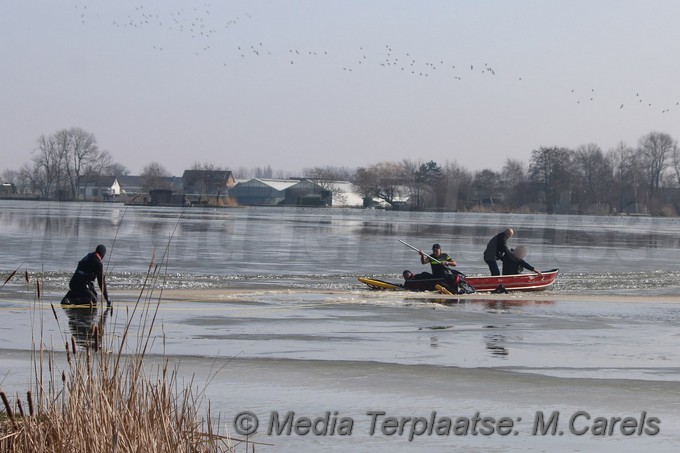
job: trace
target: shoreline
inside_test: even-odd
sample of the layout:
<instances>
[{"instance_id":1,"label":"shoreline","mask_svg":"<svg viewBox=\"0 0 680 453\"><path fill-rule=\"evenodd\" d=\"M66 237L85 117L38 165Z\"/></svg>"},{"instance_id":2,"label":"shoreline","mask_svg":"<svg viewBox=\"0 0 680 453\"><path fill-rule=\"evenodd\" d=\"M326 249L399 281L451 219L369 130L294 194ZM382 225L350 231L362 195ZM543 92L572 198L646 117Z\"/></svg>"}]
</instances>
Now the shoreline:
<instances>
[{"instance_id":1,"label":"shoreline","mask_svg":"<svg viewBox=\"0 0 680 453\"><path fill-rule=\"evenodd\" d=\"M324 294L335 295L350 294L354 296L365 296L367 300L392 299L396 298L415 299L434 299L472 301L478 300L509 301L540 301L563 302L620 302L631 303L651 301L661 303L680 303L677 296L663 295L639 295L595 294L562 294L549 291L521 292L511 292L507 294L482 293L453 295L445 295L433 292L388 291L358 289L354 290L342 290L307 288L290 288L273 286L269 288L246 289L238 288L179 289L163 289L161 298L178 302L217 302L234 299L239 296L247 296L251 297L269 294ZM125 300L135 298L140 294L124 291L117 291L111 294L123 295ZM158 297L161 290L156 289L153 296Z\"/></svg>"},{"instance_id":2,"label":"shoreline","mask_svg":"<svg viewBox=\"0 0 680 453\"><path fill-rule=\"evenodd\" d=\"M213 304L227 302L245 302L249 300L269 296L347 296L346 303L351 304L362 298L362 303L383 301L390 302L401 299L405 301L462 302L492 302L516 304L535 302L568 303L578 302L607 303L624 303L628 304L641 303L680 304L677 295L653 295L605 294L590 293L586 294L569 294L550 291L518 291L505 294L481 293L454 295L447 295L431 292L372 290L361 288L346 290L339 289L293 288L282 285L272 285L255 288L187 288L155 289L151 292L147 291L140 297L139 291L109 289L111 295L114 299L113 308L120 305L129 306L136 303L138 298L141 303L154 305L160 297L161 308L164 304L175 303L206 303ZM5 302L12 305L1 309L15 309L19 305L45 305L48 309L51 302L55 308L60 307L60 295L50 293L46 293L43 302L36 304L32 301L27 301L25 290L13 291L9 288L0 299L0 303ZM338 299L334 303L342 303L344 299Z\"/></svg>"}]
</instances>

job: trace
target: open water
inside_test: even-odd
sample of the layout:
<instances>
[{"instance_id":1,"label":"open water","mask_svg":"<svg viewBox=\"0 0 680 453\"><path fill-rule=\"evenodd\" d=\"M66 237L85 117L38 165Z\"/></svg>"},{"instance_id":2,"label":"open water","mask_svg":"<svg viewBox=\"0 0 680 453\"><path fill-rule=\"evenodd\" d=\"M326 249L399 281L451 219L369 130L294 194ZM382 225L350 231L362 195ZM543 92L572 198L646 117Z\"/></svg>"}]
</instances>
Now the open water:
<instances>
[{"instance_id":1,"label":"open water","mask_svg":"<svg viewBox=\"0 0 680 453\"><path fill-rule=\"evenodd\" d=\"M213 414L220 412L224 429L238 438L233 420L244 410L258 417L260 424L254 436L257 451L535 451L674 451L680 439L680 290L678 266L680 219L671 218L389 212L378 210L279 208L239 208L231 209L126 207L116 204L28 202L0 201L0 277L18 272L0 291L0 301L5 327L0 335L0 387L21 393L30 379L28 362L36 320L32 305L35 281L40 281L45 314L55 303L59 320L40 316L41 330L56 345L94 321L57 306L77 261L99 243L107 245L107 282L116 310L106 318L107 333L120 334L151 267L161 277L152 284L163 291L152 359L169 354L180 371L205 386ZM534 294L484 295L448 299L420 293L370 291L355 279L364 275L398 282L402 270L423 271L417 253L398 242L402 240L427 251L435 241L457 260L459 269L469 275L486 274L482 253L488 239L510 225L516 232L509 245L526 245L530 251L527 261L542 270L561 269L554 289ZM317 432L289 429L293 422L309 417ZM470 420L470 428L446 432L446 421ZM487 421L473 428L476 413ZM133 320L133 328L142 329L143 321Z\"/></svg>"}]
</instances>

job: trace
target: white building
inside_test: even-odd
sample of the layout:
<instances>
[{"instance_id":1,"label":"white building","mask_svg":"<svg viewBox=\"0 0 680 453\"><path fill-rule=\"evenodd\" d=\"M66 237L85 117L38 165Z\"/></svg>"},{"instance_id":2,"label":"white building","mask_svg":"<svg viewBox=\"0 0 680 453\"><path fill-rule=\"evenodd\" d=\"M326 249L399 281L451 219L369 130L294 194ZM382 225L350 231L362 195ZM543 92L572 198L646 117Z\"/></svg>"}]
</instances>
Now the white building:
<instances>
[{"instance_id":1,"label":"white building","mask_svg":"<svg viewBox=\"0 0 680 453\"><path fill-rule=\"evenodd\" d=\"M121 188L117 178L114 176L95 176L97 177L86 178L81 181L79 198L86 201L108 201L117 199L121 192Z\"/></svg>"}]
</instances>

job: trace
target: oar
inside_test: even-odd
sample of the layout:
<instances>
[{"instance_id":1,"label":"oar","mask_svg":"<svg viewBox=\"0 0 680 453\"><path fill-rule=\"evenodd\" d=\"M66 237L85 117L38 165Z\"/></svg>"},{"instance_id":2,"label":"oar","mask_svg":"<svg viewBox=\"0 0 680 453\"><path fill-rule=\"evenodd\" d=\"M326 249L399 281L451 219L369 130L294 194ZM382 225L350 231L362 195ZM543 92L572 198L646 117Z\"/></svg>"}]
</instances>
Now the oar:
<instances>
[{"instance_id":1,"label":"oar","mask_svg":"<svg viewBox=\"0 0 680 453\"><path fill-rule=\"evenodd\" d=\"M406 241L399 240L399 242L416 251L420 253L421 253L432 261L433 261L438 264L440 264L446 267L448 267L449 266L445 263L423 252L419 249L405 242Z\"/></svg>"}]
</instances>

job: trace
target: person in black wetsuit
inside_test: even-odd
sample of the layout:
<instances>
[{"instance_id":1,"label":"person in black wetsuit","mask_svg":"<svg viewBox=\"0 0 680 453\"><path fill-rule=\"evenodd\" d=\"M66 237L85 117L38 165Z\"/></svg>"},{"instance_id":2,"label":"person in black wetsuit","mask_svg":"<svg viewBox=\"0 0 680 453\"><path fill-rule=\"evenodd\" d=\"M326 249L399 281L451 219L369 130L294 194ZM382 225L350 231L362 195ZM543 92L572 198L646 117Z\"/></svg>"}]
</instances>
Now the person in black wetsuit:
<instances>
[{"instance_id":1,"label":"person in black wetsuit","mask_svg":"<svg viewBox=\"0 0 680 453\"><path fill-rule=\"evenodd\" d=\"M402 274L405 280L419 280L430 279L434 278L433 275L428 272L422 272L418 274L414 274L409 270L404 270Z\"/></svg>"},{"instance_id":2,"label":"person in black wetsuit","mask_svg":"<svg viewBox=\"0 0 680 453\"><path fill-rule=\"evenodd\" d=\"M489 267L492 276L501 275L497 262L497 260L502 260L503 257L509 250L507 246L507 240L513 236L514 232L511 228L507 228L506 230L494 236L488 243L483 256L485 262Z\"/></svg>"},{"instance_id":3,"label":"person in black wetsuit","mask_svg":"<svg viewBox=\"0 0 680 453\"><path fill-rule=\"evenodd\" d=\"M541 272L524 260L527 254L527 249L523 246L519 246L514 249L508 251L502 258L503 266L503 275L515 275L521 273L522 269L527 269L536 273L540 276Z\"/></svg>"},{"instance_id":4,"label":"person in black wetsuit","mask_svg":"<svg viewBox=\"0 0 680 453\"><path fill-rule=\"evenodd\" d=\"M435 286L440 280L435 280L432 274L428 272L422 272L417 274L413 274L410 270L404 270L402 274L405 281L402 285L405 289L420 291L426 291L435 290Z\"/></svg>"},{"instance_id":5,"label":"person in black wetsuit","mask_svg":"<svg viewBox=\"0 0 680 453\"><path fill-rule=\"evenodd\" d=\"M110 308L111 304L105 282L103 266L102 260L106 253L106 247L100 244L96 248L94 252L89 253L79 262L75 271L69 283L70 290L62 300L61 304L92 304L97 302L97 293L93 283L96 279L103 296Z\"/></svg>"}]
</instances>

